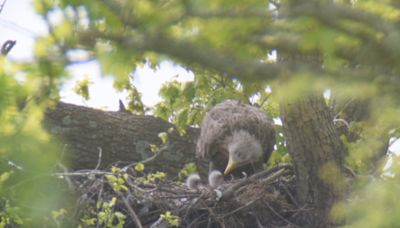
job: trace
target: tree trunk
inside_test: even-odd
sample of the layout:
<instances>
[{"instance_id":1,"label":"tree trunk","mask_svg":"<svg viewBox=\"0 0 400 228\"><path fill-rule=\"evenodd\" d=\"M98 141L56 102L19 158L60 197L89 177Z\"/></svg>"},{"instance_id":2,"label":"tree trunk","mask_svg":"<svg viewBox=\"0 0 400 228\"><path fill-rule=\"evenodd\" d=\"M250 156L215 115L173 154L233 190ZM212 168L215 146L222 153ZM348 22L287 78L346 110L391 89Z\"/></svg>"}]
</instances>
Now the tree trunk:
<instances>
[{"instance_id":1,"label":"tree trunk","mask_svg":"<svg viewBox=\"0 0 400 228\"><path fill-rule=\"evenodd\" d=\"M190 128L185 136L181 137L176 130L168 134L168 141L164 147L158 136L160 132L167 132L173 125L158 118L150 116L135 115L124 112L117 112L103 111L94 109L60 102L54 109L50 109L46 112L45 119L45 123L50 133L60 139L61 143L65 145L65 151L69 167L75 170L80 169L93 169L97 166L99 158L99 150L103 151L102 152L100 168L105 168L116 162L127 164L142 161L153 156L150 145L154 144L164 148L156 158L145 164L146 171L163 171L168 173L171 177L175 177L185 164L191 162L195 162L195 144L199 133L198 129ZM204 166L199 169L205 170Z\"/></svg>"},{"instance_id":2,"label":"tree trunk","mask_svg":"<svg viewBox=\"0 0 400 228\"><path fill-rule=\"evenodd\" d=\"M281 115L286 142L289 153L293 160L297 181L297 186L296 193L300 204L312 208L309 222L315 227L324 227L329 226L330 221L329 217L330 211L334 203L342 199L344 187L343 176L343 170L345 149L334 127L332 114L325 103L322 95L313 95L299 100L287 102L281 105Z\"/></svg>"},{"instance_id":3,"label":"tree trunk","mask_svg":"<svg viewBox=\"0 0 400 228\"><path fill-rule=\"evenodd\" d=\"M344 186L343 174L344 164L345 148L341 141L334 125L332 112L326 104L321 92L318 94L310 91L308 95L295 100L286 101L280 104L281 108L281 118L286 142L289 154L293 160L297 184L296 187L296 197L300 205L306 208L305 224L309 224L313 227L329 227L333 222L330 218L330 212L334 204L343 199ZM287 62L293 65L309 67L322 70L323 60L323 55L319 52L286 52L278 50L278 62ZM291 10L290 5L284 7L287 13L290 15ZM296 5L297 1L290 4Z\"/></svg>"}]
</instances>

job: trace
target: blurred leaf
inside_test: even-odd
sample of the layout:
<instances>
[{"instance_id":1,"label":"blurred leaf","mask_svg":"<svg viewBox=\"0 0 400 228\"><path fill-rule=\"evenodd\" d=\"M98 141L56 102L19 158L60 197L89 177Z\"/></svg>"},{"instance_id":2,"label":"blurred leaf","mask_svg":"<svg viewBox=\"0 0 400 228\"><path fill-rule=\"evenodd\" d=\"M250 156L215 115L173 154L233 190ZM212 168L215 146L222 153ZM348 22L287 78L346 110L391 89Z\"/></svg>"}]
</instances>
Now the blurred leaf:
<instances>
[{"instance_id":1,"label":"blurred leaf","mask_svg":"<svg viewBox=\"0 0 400 228\"><path fill-rule=\"evenodd\" d=\"M144 164L143 163L139 163L135 165L134 169L139 172L143 172L144 170Z\"/></svg>"},{"instance_id":2,"label":"blurred leaf","mask_svg":"<svg viewBox=\"0 0 400 228\"><path fill-rule=\"evenodd\" d=\"M72 90L77 94L81 96L86 100L89 100L90 98L89 89L89 85L93 83L90 80L88 75L85 75L83 79L81 80L76 81L76 83Z\"/></svg>"},{"instance_id":3,"label":"blurred leaf","mask_svg":"<svg viewBox=\"0 0 400 228\"><path fill-rule=\"evenodd\" d=\"M167 141L168 139L168 133L164 132L162 132L158 134L158 136L161 140L164 145Z\"/></svg>"}]
</instances>

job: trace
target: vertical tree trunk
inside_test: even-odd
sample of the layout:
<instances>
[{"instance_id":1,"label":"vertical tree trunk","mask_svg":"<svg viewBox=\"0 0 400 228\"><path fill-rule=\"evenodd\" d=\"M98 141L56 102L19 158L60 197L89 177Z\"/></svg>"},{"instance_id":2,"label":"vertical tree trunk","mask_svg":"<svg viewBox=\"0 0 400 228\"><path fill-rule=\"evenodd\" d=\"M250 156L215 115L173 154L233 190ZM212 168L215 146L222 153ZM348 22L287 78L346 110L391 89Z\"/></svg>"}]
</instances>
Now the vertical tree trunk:
<instances>
[{"instance_id":1,"label":"vertical tree trunk","mask_svg":"<svg viewBox=\"0 0 400 228\"><path fill-rule=\"evenodd\" d=\"M297 179L297 187L296 192L299 203L312 208L309 221L313 221L312 223L313 227L326 227L331 222L329 218L330 211L334 203L341 199L344 188L344 184L342 177L345 149L337 133L333 124L333 117L324 100L322 95L314 95L294 101L289 101L281 105L281 115L285 137L287 144L288 150L293 160Z\"/></svg>"},{"instance_id":2,"label":"vertical tree trunk","mask_svg":"<svg viewBox=\"0 0 400 228\"><path fill-rule=\"evenodd\" d=\"M300 204L310 210L306 210L306 223L313 227L329 227L332 222L330 218L330 212L334 204L342 199L344 189L343 172L344 164L345 148L341 141L334 125L332 113L325 102L322 93L310 93L304 97L294 100L286 101L281 104L281 117L288 151L292 158L294 164L297 183L296 194ZM306 66L310 68L320 69L323 64L323 55L317 51L311 52L294 52L286 53L278 50L278 62L287 62L297 66ZM290 5L284 7L287 12L290 16ZM298 4L295 1L291 4Z\"/></svg>"}]
</instances>

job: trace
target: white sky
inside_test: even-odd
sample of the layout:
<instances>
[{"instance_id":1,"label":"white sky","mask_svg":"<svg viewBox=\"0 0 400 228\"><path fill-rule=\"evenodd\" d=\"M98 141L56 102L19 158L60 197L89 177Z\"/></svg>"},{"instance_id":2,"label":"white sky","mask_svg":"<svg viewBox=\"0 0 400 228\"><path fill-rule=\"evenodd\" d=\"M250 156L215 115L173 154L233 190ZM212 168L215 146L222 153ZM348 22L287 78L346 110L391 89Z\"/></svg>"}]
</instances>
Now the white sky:
<instances>
[{"instance_id":1,"label":"white sky","mask_svg":"<svg viewBox=\"0 0 400 228\"><path fill-rule=\"evenodd\" d=\"M118 99L125 100L126 94L122 93L116 93L113 88L113 77L101 77L98 62L89 62L91 63L80 64L69 67L72 78L63 87L61 91L61 99L66 102L110 110L118 110ZM36 15L30 0L8 0L0 14L0 44L2 44L7 40L17 40L17 43L10 52L7 57L14 60L24 60L32 58L34 43L34 39L47 31L46 26L40 17ZM155 72L147 66L142 67L137 70L134 75L134 83L137 88L142 94L143 101L145 105L151 106L157 103L160 99L158 95L158 91L161 85L165 82L174 79L184 81L193 80L193 73L187 71L181 67L175 65L170 62L162 62ZM87 101L75 94L72 90L75 84L76 80L82 79L84 75L88 75L92 83L89 88L91 99ZM0 3L4 1L0 0Z\"/></svg>"}]
</instances>

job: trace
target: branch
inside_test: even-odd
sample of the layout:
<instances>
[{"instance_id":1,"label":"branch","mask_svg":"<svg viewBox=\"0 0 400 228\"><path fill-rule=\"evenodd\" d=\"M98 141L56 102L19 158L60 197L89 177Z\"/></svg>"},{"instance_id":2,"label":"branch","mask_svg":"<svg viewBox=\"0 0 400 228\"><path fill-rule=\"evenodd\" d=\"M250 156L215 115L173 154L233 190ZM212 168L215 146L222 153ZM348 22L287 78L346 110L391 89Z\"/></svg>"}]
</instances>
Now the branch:
<instances>
[{"instance_id":1,"label":"branch","mask_svg":"<svg viewBox=\"0 0 400 228\"><path fill-rule=\"evenodd\" d=\"M264 171L256 174L248 178L244 179L239 182L235 184L230 185L223 193L222 196L222 200L227 199L229 199L235 194L236 190L245 185L249 184L249 183L259 179L264 178L262 182L271 182L271 181L276 179L282 175L286 169L292 168L292 166L287 164L283 164Z\"/></svg>"},{"instance_id":2,"label":"branch","mask_svg":"<svg viewBox=\"0 0 400 228\"><path fill-rule=\"evenodd\" d=\"M369 42L373 45L373 49L391 57L394 62L398 62L400 55L400 48L397 42L399 39L399 29L386 20L373 14L354 8L341 6L338 4L327 3L321 4L316 1L309 1L306 3L298 4L287 11L283 15L307 16L314 17L327 25L351 35L358 37L365 41ZM376 34L371 33L362 29L346 28L340 21L345 19L363 24L368 27L371 27L378 32L382 33L385 36L382 38L377 38Z\"/></svg>"},{"instance_id":3,"label":"branch","mask_svg":"<svg viewBox=\"0 0 400 228\"><path fill-rule=\"evenodd\" d=\"M306 15L314 17L324 22L331 21L336 21L339 19L346 19L358 22L370 27L385 34L388 34L393 31L394 28L386 21L380 17L370 13L360 10L356 8L346 6L342 6L338 4L323 2L325 3L320 3L320 1L301 1L301 3L289 8L290 12L286 11L282 12L283 16L287 16L291 15L302 16Z\"/></svg>"},{"instance_id":4,"label":"branch","mask_svg":"<svg viewBox=\"0 0 400 228\"><path fill-rule=\"evenodd\" d=\"M4 0L2 4L0 6L0 14L4 8L5 4L6 4L7 0Z\"/></svg>"},{"instance_id":5,"label":"branch","mask_svg":"<svg viewBox=\"0 0 400 228\"><path fill-rule=\"evenodd\" d=\"M139 218L132 207L130 205L128 201L124 195L119 191L115 192L120 196L122 200L124 205L128 211L130 215L136 226L136 227L141 228L143 227L141 223Z\"/></svg>"},{"instance_id":6,"label":"branch","mask_svg":"<svg viewBox=\"0 0 400 228\"><path fill-rule=\"evenodd\" d=\"M234 56L230 53L224 53L220 50L191 43L184 40L176 39L172 39L161 32L165 30L164 23L160 29L153 29L158 32L146 33L140 37L135 39L130 36L124 37L120 34L107 34L99 32L99 34L93 34L84 36L84 40L93 39L97 37L113 40L132 50L153 51L167 55L189 65L198 64L209 67L222 73L226 73L231 78L238 78L251 81L270 80L277 78L280 72L291 67L284 64L268 63L262 63L259 59L251 60L242 60ZM122 17L120 13L123 8L119 5L107 0L103 0L104 5L108 7L122 22L133 29L137 29L137 24L130 18Z\"/></svg>"},{"instance_id":7,"label":"branch","mask_svg":"<svg viewBox=\"0 0 400 228\"><path fill-rule=\"evenodd\" d=\"M190 7L185 7L187 16L192 17L198 17L203 19L207 19L224 18L224 19L229 18L235 19L236 18L261 18L259 19L271 17L271 13L267 10L268 9L262 8L240 9L240 10L230 8L217 10L213 11L203 11L193 7L189 6Z\"/></svg>"},{"instance_id":8,"label":"branch","mask_svg":"<svg viewBox=\"0 0 400 228\"><path fill-rule=\"evenodd\" d=\"M2 46L1 51L1 55L5 56L9 53L16 43L16 41L14 40L7 40Z\"/></svg>"},{"instance_id":9,"label":"branch","mask_svg":"<svg viewBox=\"0 0 400 228\"><path fill-rule=\"evenodd\" d=\"M145 35L140 38L130 37L125 37L120 34L114 34L92 31L88 32L80 32L80 39L85 40L85 42L98 38L110 40L123 46L127 49L143 51L152 51L167 55L189 65L199 64L215 70L219 72L227 74L232 79L238 78L242 80L254 81L267 80L272 80L277 78L281 72L286 71L294 66L288 64L264 63L257 59L247 60L240 59L228 53L223 53L219 50L205 46L202 46L182 40L176 39L172 39L162 34Z\"/></svg>"}]
</instances>

